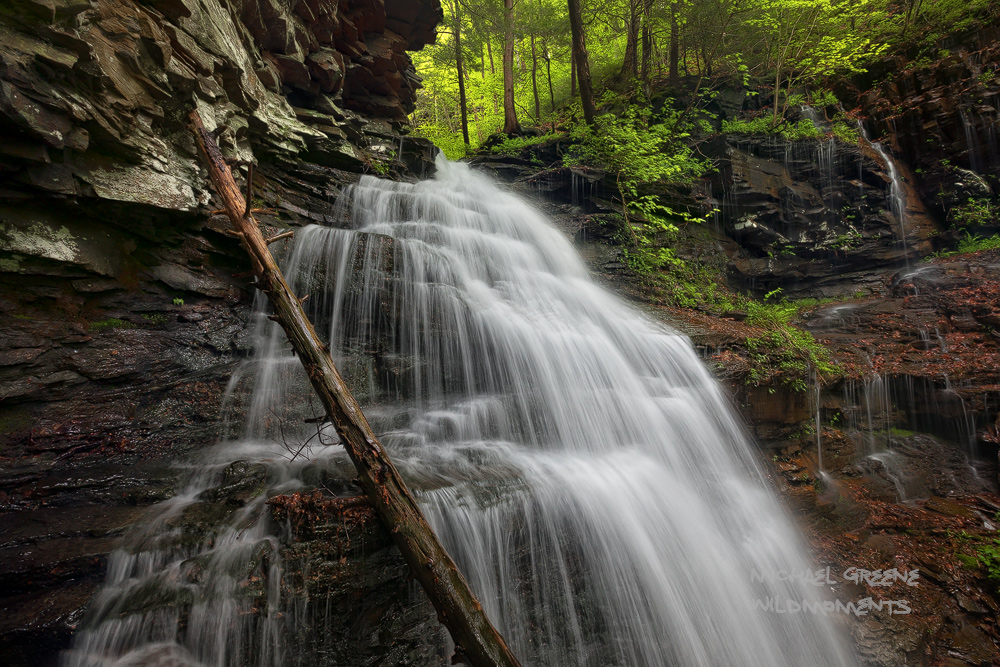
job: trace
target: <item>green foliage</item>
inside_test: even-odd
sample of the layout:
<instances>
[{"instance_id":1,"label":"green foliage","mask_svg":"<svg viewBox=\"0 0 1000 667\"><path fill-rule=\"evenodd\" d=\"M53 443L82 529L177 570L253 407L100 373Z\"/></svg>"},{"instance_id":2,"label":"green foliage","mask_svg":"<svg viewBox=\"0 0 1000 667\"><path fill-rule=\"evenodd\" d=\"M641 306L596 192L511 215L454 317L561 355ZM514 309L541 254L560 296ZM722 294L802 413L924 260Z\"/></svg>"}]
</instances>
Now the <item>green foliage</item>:
<instances>
[{"instance_id":1,"label":"green foliage","mask_svg":"<svg viewBox=\"0 0 1000 667\"><path fill-rule=\"evenodd\" d=\"M364 156L366 164L366 170L380 176L385 176L390 174L392 170L392 164L396 157L395 151L389 151L385 152L384 150L381 154L372 152L365 152Z\"/></svg>"},{"instance_id":2,"label":"green foliage","mask_svg":"<svg viewBox=\"0 0 1000 667\"><path fill-rule=\"evenodd\" d=\"M178 306L183 306L185 301L181 298L177 297L172 300L173 305Z\"/></svg>"},{"instance_id":3,"label":"green foliage","mask_svg":"<svg viewBox=\"0 0 1000 667\"><path fill-rule=\"evenodd\" d=\"M964 531L948 531L948 537L958 543L959 548L974 547L975 557L959 552L955 553L955 557L962 565L963 569L972 570L982 570L985 574L987 580L995 590L1000 590L1000 539L994 538L988 539L980 535L974 535Z\"/></svg>"},{"instance_id":4,"label":"green foliage","mask_svg":"<svg viewBox=\"0 0 1000 667\"><path fill-rule=\"evenodd\" d=\"M940 251L928 256L926 260L949 257L961 254L969 254L989 250L995 250L1000 249L1000 234L995 234L988 237L982 237L978 235L973 235L967 231L964 238L960 240L955 250L949 251Z\"/></svg>"},{"instance_id":5,"label":"green foliage","mask_svg":"<svg viewBox=\"0 0 1000 667\"><path fill-rule=\"evenodd\" d=\"M840 120L836 120L832 123L831 130L835 137L848 144L857 144L860 139L860 133L856 126Z\"/></svg>"},{"instance_id":6,"label":"green foliage","mask_svg":"<svg viewBox=\"0 0 1000 667\"><path fill-rule=\"evenodd\" d=\"M777 124L769 117L760 116L752 119L735 119L722 122L722 132L734 134L779 134L784 138L790 140L811 139L819 137L820 133L816 126L807 118L794 123L789 123L780 118Z\"/></svg>"},{"instance_id":7,"label":"green foliage","mask_svg":"<svg viewBox=\"0 0 1000 667\"><path fill-rule=\"evenodd\" d=\"M551 133L539 136L511 137L504 137L501 142L492 146L490 150L494 154L508 156L514 156L522 153L526 148L553 140L559 136L554 133Z\"/></svg>"},{"instance_id":8,"label":"green foliage","mask_svg":"<svg viewBox=\"0 0 1000 667\"><path fill-rule=\"evenodd\" d=\"M838 105L830 84L834 77L861 72L893 50L912 56L911 67L950 55L941 45L949 36L997 22L1000 6L995 0L748 0L680 0L651 3L648 23L653 39L653 77L666 75L670 35L676 23L680 45L680 74L699 79L697 97L708 100L722 82L740 81L750 96L761 93L776 100L770 114L774 126L790 107L807 99L813 106L829 108ZM503 2L443 1L444 19L436 42L414 54L414 62L423 80L412 121L418 132L433 141L452 159L464 156L459 104L456 34L460 28L470 141L473 151L503 126L502 56L505 28ZM520 124L551 128L580 114L572 109L569 23L565 0L535 0L515 3L513 91ZM599 94L602 84L630 95L643 86L623 69L627 27L634 0L611 0L583 3L591 72ZM853 141L853 130L833 128L837 137ZM996 73L985 71L978 77L981 84L990 85Z\"/></svg>"},{"instance_id":9,"label":"green foliage","mask_svg":"<svg viewBox=\"0 0 1000 667\"><path fill-rule=\"evenodd\" d=\"M426 122L419 125L414 135L428 140L435 144L445 155L450 160L458 160L466 156L467 152L462 135L432 122Z\"/></svg>"},{"instance_id":10,"label":"green foliage","mask_svg":"<svg viewBox=\"0 0 1000 667\"><path fill-rule=\"evenodd\" d=\"M689 137L690 126L682 124L679 111L668 110L656 118L649 108L629 103L620 114L609 113L598 117L593 128L581 123L574 126L570 134L576 147L563 157L566 164L588 164L606 169L615 175L619 188L628 199L637 198L639 186L644 183L683 183L706 174L712 166L709 161L698 158L684 140Z\"/></svg>"},{"instance_id":11,"label":"green foliage","mask_svg":"<svg viewBox=\"0 0 1000 667\"><path fill-rule=\"evenodd\" d=\"M859 246L863 238L860 232L854 230L842 235L838 235L831 246L846 252Z\"/></svg>"},{"instance_id":12,"label":"green foliage","mask_svg":"<svg viewBox=\"0 0 1000 667\"><path fill-rule=\"evenodd\" d=\"M810 104L815 107L839 106L840 101L832 91L825 89L810 90L809 97Z\"/></svg>"},{"instance_id":13,"label":"green foliage","mask_svg":"<svg viewBox=\"0 0 1000 667\"><path fill-rule=\"evenodd\" d=\"M991 200L984 198L969 198L966 203L951 210L948 217L954 226L961 227L982 226L996 221L1000 216L1000 212Z\"/></svg>"},{"instance_id":14,"label":"green foliage","mask_svg":"<svg viewBox=\"0 0 1000 667\"><path fill-rule=\"evenodd\" d=\"M669 246L680 225L703 222L704 217L667 205L658 195L642 194L641 189L651 184L673 184L686 183L707 173L713 166L709 161L697 157L687 142L691 125L676 111L669 109L657 117L648 108L629 103L616 95L604 95L603 103L621 108L620 113L608 113L597 118L593 128L580 122L572 127L570 135L573 144L564 155L564 164L571 165L583 164L607 170L613 175L623 199L623 214L631 213L636 219L624 221L623 255L627 264L639 274L648 277L662 269L683 265Z\"/></svg>"},{"instance_id":15,"label":"green foliage","mask_svg":"<svg viewBox=\"0 0 1000 667\"><path fill-rule=\"evenodd\" d=\"M965 254L989 250L1000 249L1000 235L996 234L989 237L981 237L977 235L972 235L967 232L965 238L959 242L957 250L958 254Z\"/></svg>"},{"instance_id":16,"label":"green foliage","mask_svg":"<svg viewBox=\"0 0 1000 667\"><path fill-rule=\"evenodd\" d=\"M812 334L791 324L791 320L804 310L820 304L815 300L792 302L784 299L778 300L771 299L782 290L778 289L768 293L763 301L750 300L747 304L747 323L766 330L764 335L746 338L746 346L753 364L747 382L756 385L767 384L777 379L798 391L806 390L811 368L821 375L835 375L839 372L831 363L828 350L814 338Z\"/></svg>"},{"instance_id":17,"label":"green foliage","mask_svg":"<svg viewBox=\"0 0 1000 667\"><path fill-rule=\"evenodd\" d=\"M147 322L154 325L159 325L163 324L167 322L169 318L165 313L157 313L153 314L142 314L142 319Z\"/></svg>"}]
</instances>

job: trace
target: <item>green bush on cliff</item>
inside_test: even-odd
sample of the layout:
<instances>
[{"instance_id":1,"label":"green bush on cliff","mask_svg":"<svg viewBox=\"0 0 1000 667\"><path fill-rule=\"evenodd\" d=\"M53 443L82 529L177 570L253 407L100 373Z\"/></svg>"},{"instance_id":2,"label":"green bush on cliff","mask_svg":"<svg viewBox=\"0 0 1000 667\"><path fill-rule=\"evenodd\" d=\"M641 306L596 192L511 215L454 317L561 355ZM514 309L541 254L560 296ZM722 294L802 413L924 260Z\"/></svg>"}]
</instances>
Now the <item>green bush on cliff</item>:
<instances>
[{"instance_id":1,"label":"green bush on cliff","mask_svg":"<svg viewBox=\"0 0 1000 667\"><path fill-rule=\"evenodd\" d=\"M519 155L523 150L531 146L555 139L558 135L554 133L551 133L538 136L522 137L506 137L500 142L491 147L491 152L498 155L511 156Z\"/></svg>"},{"instance_id":2,"label":"green bush on cliff","mask_svg":"<svg viewBox=\"0 0 1000 667\"><path fill-rule=\"evenodd\" d=\"M856 126L850 124L842 120L835 120L831 127L831 131L837 138L846 143L851 144L857 144L860 139L860 133Z\"/></svg>"},{"instance_id":3,"label":"green bush on cliff","mask_svg":"<svg viewBox=\"0 0 1000 667\"><path fill-rule=\"evenodd\" d=\"M962 227L981 226L995 222L1000 216L1000 212L990 199L982 198L969 198L965 204L956 207L951 210L948 217L954 226Z\"/></svg>"},{"instance_id":4,"label":"green bush on cliff","mask_svg":"<svg viewBox=\"0 0 1000 667\"><path fill-rule=\"evenodd\" d=\"M835 375L838 371L831 363L828 350L808 332L791 324L791 320L805 309L819 304L814 300L794 302L785 299L771 301L781 290L776 290L766 295L764 301L750 300L747 304L747 323L765 330L764 335L746 338L746 344L753 367L747 381L753 385L767 384L776 379L798 391L806 390L811 368L821 375Z\"/></svg>"},{"instance_id":5,"label":"green bush on cliff","mask_svg":"<svg viewBox=\"0 0 1000 667\"><path fill-rule=\"evenodd\" d=\"M774 134L779 135L788 140L815 139L821 134L812 121L807 119L792 123L780 121L775 125L770 117L761 116L753 119L744 119L724 120L721 125L721 131L725 134Z\"/></svg>"},{"instance_id":6,"label":"green bush on cliff","mask_svg":"<svg viewBox=\"0 0 1000 667\"><path fill-rule=\"evenodd\" d=\"M987 250L1000 249L1000 235L995 235L988 237L982 237L970 234L967 232L965 238L959 242L957 252L960 254L967 254Z\"/></svg>"},{"instance_id":7,"label":"green bush on cliff","mask_svg":"<svg viewBox=\"0 0 1000 667\"><path fill-rule=\"evenodd\" d=\"M661 270L683 265L669 245L679 225L702 222L704 218L686 211L672 208L657 195L640 193L642 189L653 184L674 184L687 183L707 173L713 166L709 160L698 158L686 141L693 127L683 114L667 105L661 114L654 114L650 108L629 103L622 97L609 92L602 100L605 105L621 109L620 113L607 113L597 118L593 128L583 123L574 124L570 132L571 146L563 158L565 165L583 164L605 169L613 175L622 199L623 215L635 214L639 224L626 220L623 226L623 256L628 266L641 275L651 277Z\"/></svg>"},{"instance_id":8,"label":"green bush on cliff","mask_svg":"<svg viewBox=\"0 0 1000 667\"><path fill-rule=\"evenodd\" d=\"M967 230L964 238L959 241L955 250L949 251L940 251L928 256L925 260L931 260L937 258L943 258L961 254L969 254L983 251L1000 249L1000 235L996 234L988 237L983 237L971 234Z\"/></svg>"},{"instance_id":9,"label":"green bush on cliff","mask_svg":"<svg viewBox=\"0 0 1000 667\"><path fill-rule=\"evenodd\" d=\"M713 168L710 161L698 158L685 140L690 136L691 126L682 117L681 112L668 108L659 115L654 115L650 108L628 103L622 112L604 114L596 118L594 128L580 122L572 128L570 136L575 144L564 157L564 164L571 165L583 163L606 169L614 175L620 191L629 201L638 196L639 185L646 183L684 183L708 173ZM604 99L606 104L619 103L614 99Z\"/></svg>"}]
</instances>

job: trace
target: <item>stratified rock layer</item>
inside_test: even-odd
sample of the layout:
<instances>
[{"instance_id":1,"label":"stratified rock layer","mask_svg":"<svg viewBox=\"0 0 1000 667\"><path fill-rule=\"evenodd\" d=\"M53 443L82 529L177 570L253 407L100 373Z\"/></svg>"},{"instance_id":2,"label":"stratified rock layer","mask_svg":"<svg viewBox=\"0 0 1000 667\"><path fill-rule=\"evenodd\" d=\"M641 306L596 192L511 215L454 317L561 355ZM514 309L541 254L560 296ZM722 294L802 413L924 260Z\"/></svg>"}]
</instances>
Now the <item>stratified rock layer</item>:
<instances>
[{"instance_id":1,"label":"stratified rock layer","mask_svg":"<svg viewBox=\"0 0 1000 667\"><path fill-rule=\"evenodd\" d=\"M332 224L339 188L371 170L400 177L425 173L432 147L404 133L420 82L407 53L431 41L442 11L438 0L10 0L0 3L0 477L0 546L6 553L0 579L18 586L0 586L0 662L9 665L52 665L80 618L80 609L103 574L105 555L139 507L172 495L177 476L163 462L218 440L220 404L234 365L249 352L246 330L251 292L241 277L247 263L239 244L225 234L225 220L210 217L213 196L186 121L196 107L232 158L256 161L253 204L273 210L259 218L272 231L312 222Z\"/></svg>"}]
</instances>

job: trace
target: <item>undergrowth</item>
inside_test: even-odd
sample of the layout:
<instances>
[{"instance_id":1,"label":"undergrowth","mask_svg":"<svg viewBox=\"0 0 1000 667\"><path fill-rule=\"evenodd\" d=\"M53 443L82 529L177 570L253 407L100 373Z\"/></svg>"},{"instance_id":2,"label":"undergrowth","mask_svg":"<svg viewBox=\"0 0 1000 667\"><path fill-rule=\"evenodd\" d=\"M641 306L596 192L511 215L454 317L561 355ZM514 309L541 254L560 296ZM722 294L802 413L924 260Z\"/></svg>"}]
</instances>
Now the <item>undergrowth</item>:
<instances>
[{"instance_id":1,"label":"undergrowth","mask_svg":"<svg viewBox=\"0 0 1000 667\"><path fill-rule=\"evenodd\" d=\"M746 323L764 330L762 335L748 337L745 341L752 365L747 382L756 386L772 383L777 380L799 391L805 391L812 372L822 376L833 376L838 374L838 369L832 364L828 350L807 331L793 325L791 321L805 311L832 300L809 299L794 301L785 299L770 301L781 289L768 293L763 301L748 299Z\"/></svg>"},{"instance_id":2,"label":"undergrowth","mask_svg":"<svg viewBox=\"0 0 1000 667\"><path fill-rule=\"evenodd\" d=\"M761 116L751 119L745 119L723 120L721 127L723 134L777 134L788 140L797 140L815 138L820 137L820 132L811 120L806 119L795 122L781 122L777 125L773 125L771 117Z\"/></svg>"},{"instance_id":3,"label":"undergrowth","mask_svg":"<svg viewBox=\"0 0 1000 667\"><path fill-rule=\"evenodd\" d=\"M930 255L926 258L928 260L949 257L962 254L969 254L987 250L991 250L1000 249L1000 234L995 234L988 237L983 237L978 235L974 235L967 231L954 250L937 252Z\"/></svg>"},{"instance_id":4,"label":"undergrowth","mask_svg":"<svg viewBox=\"0 0 1000 667\"><path fill-rule=\"evenodd\" d=\"M505 137L498 143L491 147L491 152L496 155L511 156L515 156L521 153L527 148L549 141L558 137L560 135L553 133L536 136L525 136Z\"/></svg>"}]
</instances>

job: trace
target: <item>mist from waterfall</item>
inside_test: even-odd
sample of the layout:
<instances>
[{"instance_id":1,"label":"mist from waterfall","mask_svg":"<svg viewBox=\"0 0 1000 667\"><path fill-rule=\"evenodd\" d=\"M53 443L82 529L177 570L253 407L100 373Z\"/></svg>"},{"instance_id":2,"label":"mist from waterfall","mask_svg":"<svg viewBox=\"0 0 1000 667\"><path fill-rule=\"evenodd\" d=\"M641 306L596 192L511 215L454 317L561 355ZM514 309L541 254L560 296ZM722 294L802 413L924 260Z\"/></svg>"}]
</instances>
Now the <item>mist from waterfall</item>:
<instances>
[{"instance_id":1,"label":"mist from waterfall","mask_svg":"<svg viewBox=\"0 0 1000 667\"><path fill-rule=\"evenodd\" d=\"M436 178L416 184L364 177L340 198L345 228L310 226L300 230L282 266L295 292L309 295L309 313L394 461L491 617L525 665L628 667L672 665L789 667L855 664L839 634L832 613L776 613L757 608L768 601L819 603L821 590L792 575L811 568L795 527L765 480L756 451L717 385L686 338L641 314L593 282L570 242L531 206L467 166L439 160ZM257 615L254 626L239 626L239 600L214 578L265 549L277 570L281 565L262 503L246 505L227 533L203 546L163 546L168 519L219 478L226 464L236 460L265 461L272 490L300 489L302 468L317 463L348 478L353 472L332 431L303 423L320 411L279 326L269 321L266 300L257 297L255 354L232 382L253 384L249 402L231 401L230 419L243 425L192 471L190 485L128 549L117 553L89 624L65 662L72 665L143 664L142 656L165 646L178 665L294 665L294 646L283 645L277 614ZM156 617L155 633L133 628L151 619L120 614L129 592L160 572L180 572L195 557L221 564L187 592L207 631L179 633L175 616ZM282 604L271 591L267 608Z\"/></svg>"}]
</instances>

